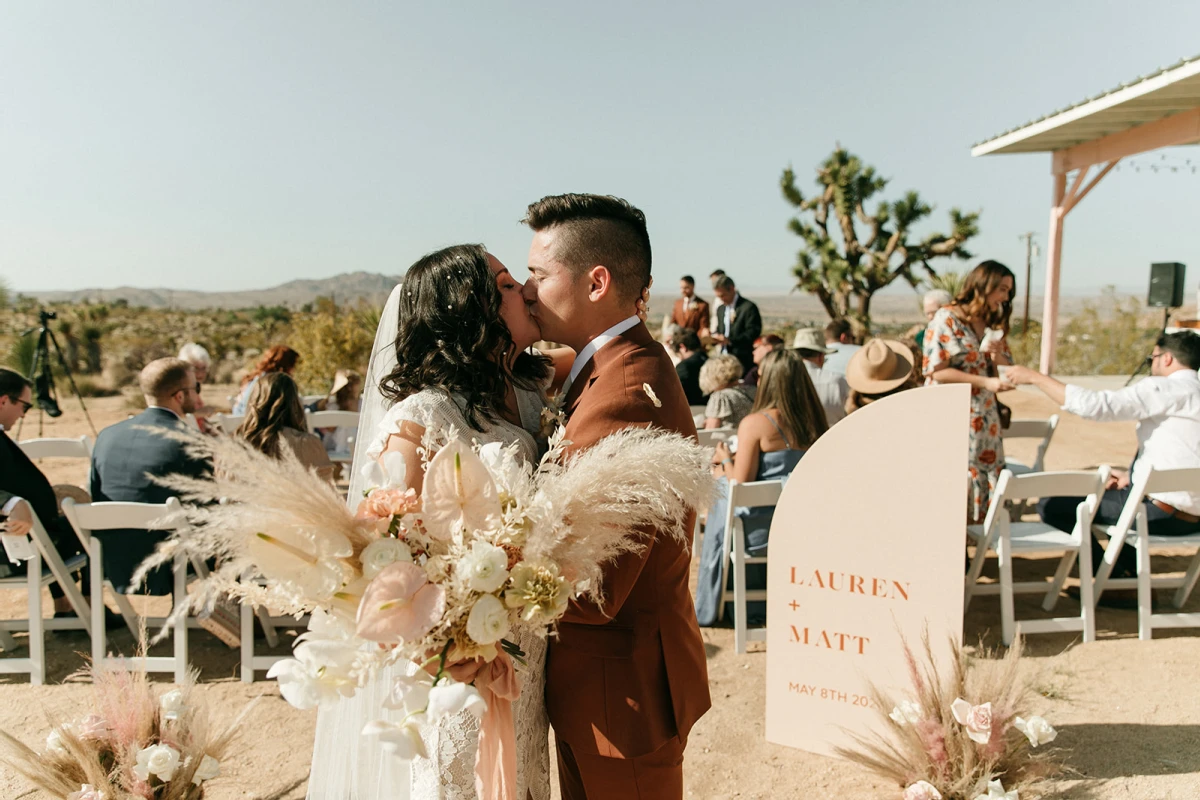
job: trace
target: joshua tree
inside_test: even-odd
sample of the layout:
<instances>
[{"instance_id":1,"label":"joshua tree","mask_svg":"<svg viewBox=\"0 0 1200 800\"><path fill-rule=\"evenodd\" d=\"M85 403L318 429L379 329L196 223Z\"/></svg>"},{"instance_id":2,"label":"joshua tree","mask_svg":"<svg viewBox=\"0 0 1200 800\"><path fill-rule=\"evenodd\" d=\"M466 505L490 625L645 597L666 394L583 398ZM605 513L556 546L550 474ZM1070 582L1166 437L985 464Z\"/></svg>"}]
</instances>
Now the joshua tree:
<instances>
[{"instance_id":1,"label":"joshua tree","mask_svg":"<svg viewBox=\"0 0 1200 800\"><path fill-rule=\"evenodd\" d=\"M793 168L785 168L780 183L784 197L798 212L789 222L789 229L804 240L793 271L798 288L816 295L832 319L850 318L870 329L870 303L874 293L901 277L915 288L922 282L913 267L921 266L932 278L938 275L928 262L939 257L972 258L963 245L978 232L978 212L964 213L956 208L950 210L951 234L931 233L919 241L911 241L912 227L931 214L933 207L922 201L916 191L909 191L895 202L880 201L872 215L867 212L867 203L885 188L889 180L876 174L875 169L839 146L816 171L818 193L806 198L797 187Z\"/></svg>"}]
</instances>

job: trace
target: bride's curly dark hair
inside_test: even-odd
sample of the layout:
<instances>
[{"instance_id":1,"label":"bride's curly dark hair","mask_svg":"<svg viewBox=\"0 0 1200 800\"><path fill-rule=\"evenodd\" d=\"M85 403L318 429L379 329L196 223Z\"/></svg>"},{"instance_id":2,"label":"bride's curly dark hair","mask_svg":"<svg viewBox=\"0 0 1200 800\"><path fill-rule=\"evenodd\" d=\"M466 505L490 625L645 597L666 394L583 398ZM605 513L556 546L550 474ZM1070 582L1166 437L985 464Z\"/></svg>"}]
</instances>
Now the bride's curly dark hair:
<instances>
[{"instance_id":1,"label":"bride's curly dark hair","mask_svg":"<svg viewBox=\"0 0 1200 800\"><path fill-rule=\"evenodd\" d=\"M546 384L552 370L549 359L526 352L520 354L510 368L508 356L514 346L510 331L500 314L502 296L482 245L456 245L426 255L411 266L403 278L396 348L397 367L379 383L382 396L397 402L426 388L438 388L460 395L465 401L464 416L470 426L480 431L484 421L495 422L504 403L509 382L518 388L535 389Z\"/></svg>"}]
</instances>

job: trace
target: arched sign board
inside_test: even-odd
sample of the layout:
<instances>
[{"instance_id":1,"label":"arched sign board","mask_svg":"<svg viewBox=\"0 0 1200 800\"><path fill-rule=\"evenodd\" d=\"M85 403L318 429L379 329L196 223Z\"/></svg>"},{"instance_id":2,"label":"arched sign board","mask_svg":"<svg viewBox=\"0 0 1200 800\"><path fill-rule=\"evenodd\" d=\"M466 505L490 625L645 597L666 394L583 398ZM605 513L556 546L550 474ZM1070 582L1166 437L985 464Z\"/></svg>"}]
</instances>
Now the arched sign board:
<instances>
[{"instance_id":1,"label":"arched sign board","mask_svg":"<svg viewBox=\"0 0 1200 800\"><path fill-rule=\"evenodd\" d=\"M909 686L901 636L919 651L926 626L939 658L949 656L948 637L960 638L962 628L969 407L969 386L951 385L909 390L871 404L845 418L819 439L792 472L775 512L769 540L766 740L823 754L851 743L847 731L864 735L879 728L878 715L866 699L868 682L901 690Z\"/></svg>"}]
</instances>

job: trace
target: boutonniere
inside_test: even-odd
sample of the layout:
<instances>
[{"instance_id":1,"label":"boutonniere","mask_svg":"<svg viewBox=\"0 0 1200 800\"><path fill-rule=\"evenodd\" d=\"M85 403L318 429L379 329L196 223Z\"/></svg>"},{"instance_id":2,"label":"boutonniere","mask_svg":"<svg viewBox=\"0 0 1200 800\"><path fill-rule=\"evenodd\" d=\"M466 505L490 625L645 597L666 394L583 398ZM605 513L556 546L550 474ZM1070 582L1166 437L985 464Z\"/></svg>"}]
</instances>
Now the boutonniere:
<instances>
[{"instance_id":1,"label":"boutonniere","mask_svg":"<svg viewBox=\"0 0 1200 800\"><path fill-rule=\"evenodd\" d=\"M566 425L566 416L562 406L564 398L564 392L546 399L546 404L540 412L539 438L548 439L558 429Z\"/></svg>"},{"instance_id":2,"label":"boutonniere","mask_svg":"<svg viewBox=\"0 0 1200 800\"><path fill-rule=\"evenodd\" d=\"M661 402L657 397L649 383L644 383L642 388L649 398L653 405L657 408L663 407Z\"/></svg>"}]
</instances>

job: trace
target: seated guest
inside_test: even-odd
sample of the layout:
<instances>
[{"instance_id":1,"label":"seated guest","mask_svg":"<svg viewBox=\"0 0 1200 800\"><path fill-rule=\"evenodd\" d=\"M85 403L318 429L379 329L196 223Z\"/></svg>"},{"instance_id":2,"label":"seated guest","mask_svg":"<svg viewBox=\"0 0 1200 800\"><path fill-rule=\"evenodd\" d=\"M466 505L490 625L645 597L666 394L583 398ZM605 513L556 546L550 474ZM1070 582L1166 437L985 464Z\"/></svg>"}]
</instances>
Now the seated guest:
<instances>
[{"instance_id":1,"label":"seated guest","mask_svg":"<svg viewBox=\"0 0 1200 800\"><path fill-rule=\"evenodd\" d=\"M736 427L751 410L754 400L754 388L738 386L743 373L742 365L737 357L730 355L718 355L706 361L700 369L699 382L700 391L708 397L705 415L704 430L726 427Z\"/></svg>"},{"instance_id":2,"label":"seated guest","mask_svg":"<svg viewBox=\"0 0 1200 800\"><path fill-rule=\"evenodd\" d=\"M828 424L832 426L844 417L849 388L844 375L825 368L826 358L835 352L825 344L823 332L816 328L799 329L794 336L793 349L797 350L805 362L806 368L823 406Z\"/></svg>"},{"instance_id":3,"label":"seated guest","mask_svg":"<svg viewBox=\"0 0 1200 800\"><path fill-rule=\"evenodd\" d=\"M232 407L232 415L245 415L250 393L255 383L261 375L276 372L282 372L289 376L293 374L300 359L299 353L289 347L281 345L276 345L268 349L263 355L255 367L243 380L241 390Z\"/></svg>"},{"instance_id":4,"label":"seated guest","mask_svg":"<svg viewBox=\"0 0 1200 800\"><path fill-rule=\"evenodd\" d=\"M757 338L754 342L752 357L754 366L746 372L741 381L741 386L757 386L759 377L759 370L762 359L769 353L783 348L785 343L782 338L774 334L766 334Z\"/></svg>"},{"instance_id":5,"label":"seated guest","mask_svg":"<svg viewBox=\"0 0 1200 800\"><path fill-rule=\"evenodd\" d=\"M181 347L178 358L191 364L196 375L197 391L198 396L202 393L203 384L207 381L208 371L211 365L211 357L205 348L195 343L187 343ZM206 419L215 411L200 398L197 402L197 407L193 413L201 432L209 433L210 429Z\"/></svg>"},{"instance_id":6,"label":"seated guest","mask_svg":"<svg viewBox=\"0 0 1200 800\"><path fill-rule=\"evenodd\" d=\"M190 364L174 357L152 361L140 372L139 383L148 407L144 412L99 431L93 453L90 476L90 493L94 502L120 501L159 504L176 495L175 491L155 483L151 478L175 474L201 478L212 473L210 461L193 458L185 450L185 443L162 434L169 432L190 430L183 418L194 410L199 400L194 370ZM139 530L109 530L94 533L103 544L103 573L118 592L126 593L132 573L167 535L163 532ZM173 592L171 568L165 565L147 575L145 592L154 595L168 595Z\"/></svg>"},{"instance_id":7,"label":"seated guest","mask_svg":"<svg viewBox=\"0 0 1200 800\"><path fill-rule=\"evenodd\" d=\"M1096 391L1064 383L1023 366L1009 366L1006 378L1013 384L1033 384L1064 410L1095 421L1137 421L1138 450L1130 475L1112 476L1095 518L1097 524L1116 524L1131 491L1131 480L1135 480L1149 468L1160 470L1200 467L1200 380L1196 374L1200 363L1200 335L1186 331L1160 336L1150 356L1151 376L1120 390ZM1149 496L1142 502L1151 535L1180 536L1200 532L1200 493L1176 492ZM1043 498L1038 505L1039 514L1044 522L1066 532L1074 529L1076 509L1083 498ZM1125 544L1112 571L1112 577L1130 577L1136 574L1135 548ZM1093 539L1094 564L1099 565L1102 548ZM1113 601L1123 599L1114 594Z\"/></svg>"},{"instance_id":8,"label":"seated guest","mask_svg":"<svg viewBox=\"0 0 1200 800\"><path fill-rule=\"evenodd\" d=\"M882 398L920 385L914 370L915 357L912 348L903 342L895 340L872 339L852 357L847 367L846 380L850 390L846 403L846 413L848 414Z\"/></svg>"},{"instance_id":9,"label":"seated guest","mask_svg":"<svg viewBox=\"0 0 1200 800\"><path fill-rule=\"evenodd\" d=\"M330 394L326 397L318 400L308 408L313 411L336 411L359 412L363 381L358 372L343 369L336 372ZM343 426L330 428L317 428L315 432L320 438L327 452L334 453L344 453L349 451L352 438L357 428Z\"/></svg>"},{"instance_id":10,"label":"seated guest","mask_svg":"<svg viewBox=\"0 0 1200 800\"><path fill-rule=\"evenodd\" d=\"M291 377L281 372L263 374L256 383L249 399L246 415L236 434L247 441L256 449L274 458L281 456L281 442L285 444L305 467L314 468L326 480L332 480L333 466L318 435L307 432L304 411L297 386Z\"/></svg>"},{"instance_id":11,"label":"seated guest","mask_svg":"<svg viewBox=\"0 0 1200 800\"><path fill-rule=\"evenodd\" d=\"M729 580L724 573L725 521L729 481L786 480L806 451L827 429L824 413L802 359L793 351L781 350L769 354L763 361L761 378L752 412L738 426L736 455L731 454L724 442L717 445L714 461L718 479L717 499L708 512L698 574L695 604L699 625L715 626L725 617L725 609L719 608L721 588ZM765 556L774 508L737 509L743 521L746 553L753 557ZM766 565L751 565L748 569L748 589L763 589L766 583ZM765 618L765 603L751 603L748 610L752 617Z\"/></svg>"},{"instance_id":12,"label":"seated guest","mask_svg":"<svg viewBox=\"0 0 1200 800\"><path fill-rule=\"evenodd\" d=\"M669 322L669 318L666 318L662 335L662 344L673 364L677 366L682 359L682 357L679 352L679 345L683 337L688 331L676 325Z\"/></svg>"},{"instance_id":13,"label":"seated guest","mask_svg":"<svg viewBox=\"0 0 1200 800\"><path fill-rule=\"evenodd\" d=\"M825 326L824 333L825 348L829 351L824 358L823 369L832 373L844 375L848 364L853 355L860 350L860 346L855 341L851 323L846 318L832 321Z\"/></svg>"},{"instance_id":14,"label":"seated guest","mask_svg":"<svg viewBox=\"0 0 1200 800\"><path fill-rule=\"evenodd\" d=\"M688 401L690 405L704 405L709 397L700 389L700 377L701 371L707 360L707 355L701 343L698 335L692 330L684 333L679 341L678 348L681 359L675 367Z\"/></svg>"},{"instance_id":15,"label":"seated guest","mask_svg":"<svg viewBox=\"0 0 1200 800\"><path fill-rule=\"evenodd\" d=\"M59 515L55 492L46 477L5 432L15 426L32 405L32 383L21 374L10 369L0 368L0 525L9 536L26 536L32 528L33 512L37 514L51 541L64 560L83 551L81 543L67 520ZM50 586L56 617L70 616L74 613L60 585L56 582ZM0 579L26 574L27 561L9 561L5 558L0 564Z\"/></svg>"}]
</instances>

